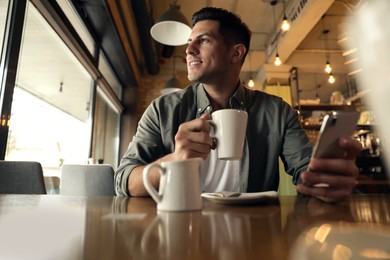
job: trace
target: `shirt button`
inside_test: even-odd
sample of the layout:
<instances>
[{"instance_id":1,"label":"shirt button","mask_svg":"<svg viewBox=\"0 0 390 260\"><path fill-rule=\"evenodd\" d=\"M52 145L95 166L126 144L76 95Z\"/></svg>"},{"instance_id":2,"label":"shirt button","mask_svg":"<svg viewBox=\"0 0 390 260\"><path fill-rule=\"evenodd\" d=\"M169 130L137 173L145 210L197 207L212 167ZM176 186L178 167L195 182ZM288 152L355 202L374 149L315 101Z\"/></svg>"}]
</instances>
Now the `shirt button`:
<instances>
[{"instance_id":1,"label":"shirt button","mask_svg":"<svg viewBox=\"0 0 390 260\"><path fill-rule=\"evenodd\" d=\"M200 113L202 109L200 108L198 110Z\"/></svg>"}]
</instances>

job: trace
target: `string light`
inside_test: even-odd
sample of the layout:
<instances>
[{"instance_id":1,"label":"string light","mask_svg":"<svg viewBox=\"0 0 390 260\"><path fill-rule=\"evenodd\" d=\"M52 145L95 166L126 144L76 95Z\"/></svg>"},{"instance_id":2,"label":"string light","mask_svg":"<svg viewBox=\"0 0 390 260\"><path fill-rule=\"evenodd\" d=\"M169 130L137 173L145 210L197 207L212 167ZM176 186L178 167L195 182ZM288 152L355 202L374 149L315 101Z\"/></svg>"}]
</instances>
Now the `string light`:
<instances>
[{"instance_id":1,"label":"string light","mask_svg":"<svg viewBox=\"0 0 390 260\"><path fill-rule=\"evenodd\" d=\"M248 82L248 87L253 88L255 85L254 81L252 77L252 73L251 62L251 56L249 52L248 58L249 58L250 74L250 78Z\"/></svg>"},{"instance_id":2,"label":"string light","mask_svg":"<svg viewBox=\"0 0 390 260\"><path fill-rule=\"evenodd\" d=\"M248 82L248 87L253 88L255 84L253 78L251 77Z\"/></svg>"},{"instance_id":3,"label":"string light","mask_svg":"<svg viewBox=\"0 0 390 260\"><path fill-rule=\"evenodd\" d=\"M284 32L288 31L290 29L290 25L288 21L286 16L284 16L282 23L281 28Z\"/></svg>"},{"instance_id":4,"label":"string light","mask_svg":"<svg viewBox=\"0 0 390 260\"><path fill-rule=\"evenodd\" d=\"M330 65L329 61L327 61L325 67L325 72L329 74L332 72L332 67Z\"/></svg>"},{"instance_id":5,"label":"string light","mask_svg":"<svg viewBox=\"0 0 390 260\"><path fill-rule=\"evenodd\" d=\"M279 66L283 63L282 62L281 60L278 52L277 39L275 40L276 44L275 43L276 47L276 54L275 58L274 63L275 66ZM273 15L275 31L276 31L276 27L275 10L275 6L277 2L276 0L274 1L272 1L271 4L273 8Z\"/></svg>"},{"instance_id":6,"label":"string light","mask_svg":"<svg viewBox=\"0 0 390 260\"><path fill-rule=\"evenodd\" d=\"M331 84L335 83L335 78L333 74L331 72L329 75L328 82Z\"/></svg>"},{"instance_id":7,"label":"string light","mask_svg":"<svg viewBox=\"0 0 390 260\"><path fill-rule=\"evenodd\" d=\"M330 74L332 72L332 68L329 61L330 61L329 48L328 43L328 39L329 29L325 29L324 20L325 16L323 16L322 19L322 23L324 38L325 52L326 62L325 67L324 69L326 73Z\"/></svg>"},{"instance_id":8,"label":"string light","mask_svg":"<svg viewBox=\"0 0 390 260\"><path fill-rule=\"evenodd\" d=\"M281 26L282 31L285 32L289 30L290 28L290 24L287 18L285 10L285 5L284 0L282 1L283 3L283 7L284 13L283 20Z\"/></svg>"},{"instance_id":9,"label":"string light","mask_svg":"<svg viewBox=\"0 0 390 260\"><path fill-rule=\"evenodd\" d=\"M279 56L278 52L277 51L274 63L274 65L279 66L283 63L282 62Z\"/></svg>"}]
</instances>

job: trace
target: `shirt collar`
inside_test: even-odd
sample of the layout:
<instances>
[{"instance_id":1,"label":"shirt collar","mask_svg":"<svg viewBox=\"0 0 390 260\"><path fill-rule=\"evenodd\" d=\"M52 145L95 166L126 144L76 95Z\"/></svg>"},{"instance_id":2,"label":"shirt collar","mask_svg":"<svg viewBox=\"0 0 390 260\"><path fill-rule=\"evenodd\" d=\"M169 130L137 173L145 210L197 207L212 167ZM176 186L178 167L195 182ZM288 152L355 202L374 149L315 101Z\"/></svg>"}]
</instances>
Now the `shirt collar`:
<instances>
[{"instance_id":1,"label":"shirt collar","mask_svg":"<svg viewBox=\"0 0 390 260\"><path fill-rule=\"evenodd\" d=\"M199 83L197 83L197 113L198 117L206 113L212 113L212 108L210 102L208 98L205 90L203 84ZM239 109L242 110L246 111L245 92L245 87L241 81L236 91L230 99L229 103L230 103L231 108Z\"/></svg>"},{"instance_id":2,"label":"shirt collar","mask_svg":"<svg viewBox=\"0 0 390 260\"><path fill-rule=\"evenodd\" d=\"M246 89L243 83L241 81L236 91L233 95L230 100L230 104L232 108L234 108L246 111L246 100L245 89Z\"/></svg>"}]
</instances>

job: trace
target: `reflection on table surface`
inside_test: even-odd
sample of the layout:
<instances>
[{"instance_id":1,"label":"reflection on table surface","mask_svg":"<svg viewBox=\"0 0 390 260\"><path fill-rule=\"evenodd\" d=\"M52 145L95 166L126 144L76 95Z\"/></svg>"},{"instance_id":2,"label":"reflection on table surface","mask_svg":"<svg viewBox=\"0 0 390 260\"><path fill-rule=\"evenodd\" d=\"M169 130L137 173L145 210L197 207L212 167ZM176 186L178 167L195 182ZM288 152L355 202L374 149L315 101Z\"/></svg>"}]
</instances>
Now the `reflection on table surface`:
<instances>
[{"instance_id":1,"label":"reflection on table surface","mask_svg":"<svg viewBox=\"0 0 390 260\"><path fill-rule=\"evenodd\" d=\"M333 204L328 204L312 198L296 196L283 196L276 200L256 205L234 206L219 204L204 200L203 210L198 211L174 213L170 212L157 212L155 202L149 198L103 197L80 197L49 195L0 195L0 259L166 259L322 259L340 259L340 254L349 257L341 259L369 259L379 255L383 259L390 259L390 195L356 195L345 201ZM360 239L355 241L359 246L359 250L345 241L351 241L351 236ZM374 243L376 238L389 243Z\"/></svg>"}]
</instances>

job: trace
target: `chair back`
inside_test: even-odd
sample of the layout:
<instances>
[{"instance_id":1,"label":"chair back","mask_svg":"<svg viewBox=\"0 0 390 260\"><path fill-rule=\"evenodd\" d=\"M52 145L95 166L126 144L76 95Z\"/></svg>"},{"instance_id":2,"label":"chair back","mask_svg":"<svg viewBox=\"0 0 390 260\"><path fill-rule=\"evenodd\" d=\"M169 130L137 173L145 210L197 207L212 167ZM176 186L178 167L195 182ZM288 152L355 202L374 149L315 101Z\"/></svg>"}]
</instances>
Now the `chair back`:
<instances>
[{"instance_id":1,"label":"chair back","mask_svg":"<svg viewBox=\"0 0 390 260\"><path fill-rule=\"evenodd\" d=\"M42 167L39 162L27 161L6 161L0 160L0 194L46 194L46 190L44 180Z\"/></svg>"},{"instance_id":2,"label":"chair back","mask_svg":"<svg viewBox=\"0 0 390 260\"><path fill-rule=\"evenodd\" d=\"M63 195L86 196L112 196L116 195L114 187L114 170L111 166L107 164L95 165L73 165L69 164L67 165L62 165L61 171L61 175L60 194Z\"/></svg>"}]
</instances>

